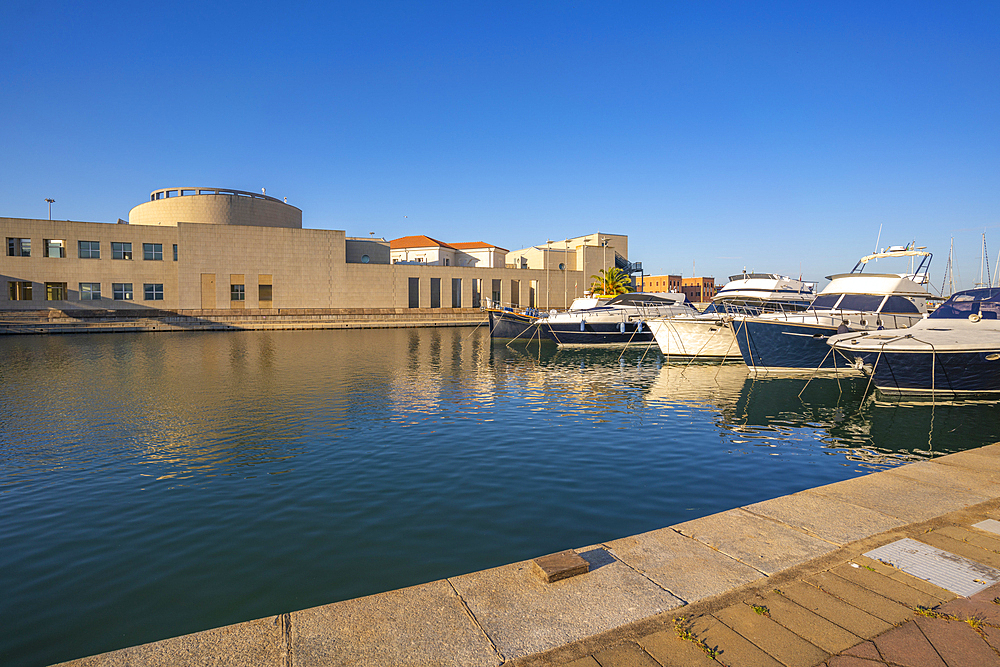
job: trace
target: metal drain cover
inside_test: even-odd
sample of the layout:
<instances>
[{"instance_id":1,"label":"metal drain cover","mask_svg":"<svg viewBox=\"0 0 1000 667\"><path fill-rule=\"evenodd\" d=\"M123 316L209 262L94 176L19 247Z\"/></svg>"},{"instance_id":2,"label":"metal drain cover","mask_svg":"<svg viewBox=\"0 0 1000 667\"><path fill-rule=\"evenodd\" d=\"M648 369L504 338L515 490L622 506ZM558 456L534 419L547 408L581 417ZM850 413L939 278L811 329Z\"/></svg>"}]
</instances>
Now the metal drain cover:
<instances>
[{"instance_id":1,"label":"metal drain cover","mask_svg":"<svg viewBox=\"0 0 1000 667\"><path fill-rule=\"evenodd\" d=\"M1000 534L1000 522L993 519L988 519L972 525L974 527L989 532Z\"/></svg>"},{"instance_id":2,"label":"metal drain cover","mask_svg":"<svg viewBox=\"0 0 1000 667\"><path fill-rule=\"evenodd\" d=\"M991 567L910 539L906 538L880 547L863 555L893 566L906 573L962 596L968 597L988 587L1000 582L1000 571Z\"/></svg>"}]
</instances>

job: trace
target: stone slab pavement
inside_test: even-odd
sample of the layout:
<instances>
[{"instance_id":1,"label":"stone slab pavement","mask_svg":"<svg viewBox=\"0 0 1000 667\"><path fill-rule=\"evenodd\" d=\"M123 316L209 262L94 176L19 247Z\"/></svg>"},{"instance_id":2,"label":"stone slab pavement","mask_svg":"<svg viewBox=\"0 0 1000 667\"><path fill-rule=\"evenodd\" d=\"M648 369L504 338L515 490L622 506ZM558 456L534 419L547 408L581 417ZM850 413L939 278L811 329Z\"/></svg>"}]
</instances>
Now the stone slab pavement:
<instances>
[{"instance_id":1,"label":"stone slab pavement","mask_svg":"<svg viewBox=\"0 0 1000 667\"><path fill-rule=\"evenodd\" d=\"M742 507L674 526L576 550L589 564L589 572L547 584L530 560L395 591L210 630L63 663L75 667L134 665L273 665L277 667L311 667L315 665L406 665L607 667L697 665L804 667L853 667L881 665L1000 665L1000 584L966 598L863 554L906 537L1000 570L1000 534L988 530L1000 516L1000 448L998 444L865 476Z\"/></svg>"}]
</instances>

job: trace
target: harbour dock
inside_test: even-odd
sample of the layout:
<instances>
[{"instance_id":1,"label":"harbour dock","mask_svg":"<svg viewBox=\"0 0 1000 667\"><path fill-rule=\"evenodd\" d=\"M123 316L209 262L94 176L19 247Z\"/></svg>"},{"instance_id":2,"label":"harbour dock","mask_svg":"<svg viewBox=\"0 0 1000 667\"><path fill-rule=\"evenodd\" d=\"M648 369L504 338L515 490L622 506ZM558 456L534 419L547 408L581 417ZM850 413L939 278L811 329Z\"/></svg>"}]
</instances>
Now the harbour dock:
<instances>
[{"instance_id":1,"label":"harbour dock","mask_svg":"<svg viewBox=\"0 0 1000 667\"><path fill-rule=\"evenodd\" d=\"M762 501L643 534L576 548L552 562L529 560L366 597L268 617L62 663L74 667L133 665L273 665L277 667L327 665L406 665L626 667L636 665L742 665L847 667L902 664L957 665L1000 665L1000 573L1000 443Z\"/></svg>"},{"instance_id":2,"label":"harbour dock","mask_svg":"<svg viewBox=\"0 0 1000 667\"><path fill-rule=\"evenodd\" d=\"M354 308L332 309L284 308L278 309L161 311L151 310L75 310L7 311L0 315L0 334L36 334L209 331L339 329L431 327L450 326L477 326L488 321L485 312L477 308L432 309L428 308Z\"/></svg>"}]
</instances>

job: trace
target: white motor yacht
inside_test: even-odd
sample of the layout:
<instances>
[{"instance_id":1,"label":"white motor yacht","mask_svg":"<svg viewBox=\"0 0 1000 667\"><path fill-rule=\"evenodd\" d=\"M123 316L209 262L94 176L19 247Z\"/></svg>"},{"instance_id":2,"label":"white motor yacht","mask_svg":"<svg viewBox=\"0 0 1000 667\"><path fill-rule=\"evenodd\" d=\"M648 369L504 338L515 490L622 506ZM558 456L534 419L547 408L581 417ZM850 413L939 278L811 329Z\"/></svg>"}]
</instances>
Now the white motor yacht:
<instances>
[{"instance_id":1,"label":"white motor yacht","mask_svg":"<svg viewBox=\"0 0 1000 667\"><path fill-rule=\"evenodd\" d=\"M660 349L665 355L688 357L711 360L740 359L738 348L733 330L746 315L756 315L766 312L797 312L806 309L814 298L815 284L772 273L745 273L732 276L712 300L712 304L703 312L653 320L648 323ZM740 317L740 321L733 325L734 316Z\"/></svg>"}]
</instances>

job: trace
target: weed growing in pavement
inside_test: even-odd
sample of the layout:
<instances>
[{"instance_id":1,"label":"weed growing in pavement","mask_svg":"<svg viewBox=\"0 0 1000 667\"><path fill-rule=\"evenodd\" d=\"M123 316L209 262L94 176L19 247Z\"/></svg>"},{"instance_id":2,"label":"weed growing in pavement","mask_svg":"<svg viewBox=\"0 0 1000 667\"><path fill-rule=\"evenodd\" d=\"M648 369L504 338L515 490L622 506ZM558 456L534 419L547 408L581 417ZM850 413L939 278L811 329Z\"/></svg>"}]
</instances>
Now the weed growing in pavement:
<instances>
[{"instance_id":1,"label":"weed growing in pavement","mask_svg":"<svg viewBox=\"0 0 1000 667\"><path fill-rule=\"evenodd\" d=\"M914 610L917 614L925 617L953 621L960 621L966 623L984 639L986 639L984 627L997 627L986 622L983 618L973 615L963 619L954 615L938 611L934 608L929 608L921 606L917 606Z\"/></svg>"},{"instance_id":2,"label":"weed growing in pavement","mask_svg":"<svg viewBox=\"0 0 1000 667\"><path fill-rule=\"evenodd\" d=\"M750 607L758 614L770 618L770 612L767 606L754 604Z\"/></svg>"},{"instance_id":3,"label":"weed growing in pavement","mask_svg":"<svg viewBox=\"0 0 1000 667\"><path fill-rule=\"evenodd\" d=\"M704 651L711 659L715 660L718 652L716 648L709 647L705 641L697 638L691 631L686 617L681 616L674 619L674 625L675 631L678 637L683 640L692 642Z\"/></svg>"}]
</instances>

